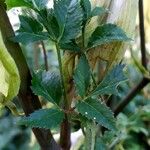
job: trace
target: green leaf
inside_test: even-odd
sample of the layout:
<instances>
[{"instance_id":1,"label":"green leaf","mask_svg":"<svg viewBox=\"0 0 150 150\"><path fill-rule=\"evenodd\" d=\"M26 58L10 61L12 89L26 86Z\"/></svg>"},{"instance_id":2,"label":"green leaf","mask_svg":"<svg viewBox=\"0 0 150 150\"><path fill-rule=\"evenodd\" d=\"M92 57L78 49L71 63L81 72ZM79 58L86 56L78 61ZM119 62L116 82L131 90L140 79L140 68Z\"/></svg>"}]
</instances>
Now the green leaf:
<instances>
[{"instance_id":1,"label":"green leaf","mask_svg":"<svg viewBox=\"0 0 150 150\"><path fill-rule=\"evenodd\" d=\"M14 7L29 7L30 8L31 7L30 3L26 2L26 0L6 0L6 2L5 2L7 6L8 9L10 9Z\"/></svg>"},{"instance_id":2,"label":"green leaf","mask_svg":"<svg viewBox=\"0 0 150 150\"><path fill-rule=\"evenodd\" d=\"M82 18L86 21L90 18L91 12L91 4L89 0L81 0L81 4L84 14L84 18Z\"/></svg>"},{"instance_id":3,"label":"green leaf","mask_svg":"<svg viewBox=\"0 0 150 150\"><path fill-rule=\"evenodd\" d=\"M59 26L57 21L54 15L54 13L53 9L48 9L50 10L44 9L42 10L40 10L39 13L38 18L39 22L40 22L42 23L49 34L50 37L52 41L57 40L59 36Z\"/></svg>"},{"instance_id":4,"label":"green leaf","mask_svg":"<svg viewBox=\"0 0 150 150\"><path fill-rule=\"evenodd\" d=\"M20 26L19 30L16 31L16 36L11 39L14 41L20 42L26 44L37 41L45 40L49 38L47 33L46 32L42 32L43 30L43 26L35 19L28 16L19 15L21 16L19 16L20 22Z\"/></svg>"},{"instance_id":5,"label":"green leaf","mask_svg":"<svg viewBox=\"0 0 150 150\"><path fill-rule=\"evenodd\" d=\"M80 4L78 0L55 0L54 3L54 13L57 21L59 25L60 37L59 36L61 43L66 43L70 42L71 39L75 39L75 37L79 34L81 30L82 20L82 10Z\"/></svg>"},{"instance_id":6,"label":"green leaf","mask_svg":"<svg viewBox=\"0 0 150 150\"><path fill-rule=\"evenodd\" d=\"M10 9L14 7L26 7L33 8L35 10L41 10L45 8L46 8L46 6L49 0L6 0L6 2L8 9Z\"/></svg>"},{"instance_id":7,"label":"green leaf","mask_svg":"<svg viewBox=\"0 0 150 150\"><path fill-rule=\"evenodd\" d=\"M88 87L90 83L90 67L88 61L84 55L82 56L81 57L77 66L75 70L74 77L75 86L78 93L81 97L84 97L86 94Z\"/></svg>"},{"instance_id":8,"label":"green leaf","mask_svg":"<svg viewBox=\"0 0 150 150\"><path fill-rule=\"evenodd\" d=\"M45 72L40 71L35 74L35 72L32 79L32 88L33 92L37 95L39 95L43 97L47 100L53 103L54 104L59 104L59 103L61 99L62 94L61 89L60 78L56 73L52 73L44 71Z\"/></svg>"},{"instance_id":9,"label":"green leaf","mask_svg":"<svg viewBox=\"0 0 150 150\"><path fill-rule=\"evenodd\" d=\"M32 2L35 8L39 9L37 10L41 10L45 8L46 8L46 6L49 0L32 0Z\"/></svg>"},{"instance_id":10,"label":"green leaf","mask_svg":"<svg viewBox=\"0 0 150 150\"><path fill-rule=\"evenodd\" d=\"M88 47L89 48L95 47L100 45L109 43L119 41L128 41L131 39L129 38L128 38L123 30L119 27L113 24L105 24L101 26L98 26L92 34L89 40Z\"/></svg>"},{"instance_id":11,"label":"green leaf","mask_svg":"<svg viewBox=\"0 0 150 150\"><path fill-rule=\"evenodd\" d=\"M114 139L116 138L118 133L113 131L105 131L103 137L102 136L103 141L107 144L110 144L113 140ZM120 131L119 134L121 134ZM119 135L118 134L118 136L119 136Z\"/></svg>"},{"instance_id":12,"label":"green leaf","mask_svg":"<svg viewBox=\"0 0 150 150\"><path fill-rule=\"evenodd\" d=\"M102 103L99 101L95 99L94 99L91 98L87 99L83 101L78 101L80 102L76 105L77 109L79 112L80 113L89 119L91 119L95 121L99 124L111 130L116 130L115 123L115 119L112 112L109 107L108 107L103 103Z\"/></svg>"},{"instance_id":13,"label":"green leaf","mask_svg":"<svg viewBox=\"0 0 150 150\"><path fill-rule=\"evenodd\" d=\"M29 32L33 32L33 33L37 32L41 31L39 32L43 31L43 27L37 20L32 17L21 15L19 17L20 22L20 26L19 31L22 32L20 31L24 32L23 31Z\"/></svg>"},{"instance_id":14,"label":"green leaf","mask_svg":"<svg viewBox=\"0 0 150 150\"><path fill-rule=\"evenodd\" d=\"M100 15L107 12L107 10L105 8L101 7L95 7L92 11L91 8L91 4L89 0L81 0L80 4L81 2L81 6L83 10L84 14L84 18L83 18L85 22L86 22L93 17L96 16Z\"/></svg>"},{"instance_id":15,"label":"green leaf","mask_svg":"<svg viewBox=\"0 0 150 150\"><path fill-rule=\"evenodd\" d=\"M46 31L45 33L43 32L38 34L23 32L18 32L15 37L11 38L11 40L15 42L19 42L23 44L28 44L33 42L45 40L49 39L48 34Z\"/></svg>"},{"instance_id":16,"label":"green leaf","mask_svg":"<svg viewBox=\"0 0 150 150\"><path fill-rule=\"evenodd\" d=\"M123 71L124 65L119 65L115 66L111 71L109 71L102 81L92 93L91 96L97 95L112 94L117 94L117 87L120 83L121 82L127 80L125 76L124 75Z\"/></svg>"},{"instance_id":17,"label":"green leaf","mask_svg":"<svg viewBox=\"0 0 150 150\"><path fill-rule=\"evenodd\" d=\"M9 104L9 100L10 101L18 94L20 87L20 78L18 69L14 59L13 58L5 46L2 36L1 31L0 32L0 110L1 112L1 107L6 106L4 105Z\"/></svg>"},{"instance_id":18,"label":"green leaf","mask_svg":"<svg viewBox=\"0 0 150 150\"><path fill-rule=\"evenodd\" d=\"M41 109L36 111L31 114L30 115L29 117L25 117L21 119L18 123L21 125L24 125L32 127L41 128L49 129L55 127L61 123L64 117L64 113L61 111L60 110L51 108L52 109Z\"/></svg>"},{"instance_id":19,"label":"green leaf","mask_svg":"<svg viewBox=\"0 0 150 150\"><path fill-rule=\"evenodd\" d=\"M72 40L68 43L60 43L60 48L63 50L68 50L74 52L81 52L81 49L80 48L74 40Z\"/></svg>"},{"instance_id":20,"label":"green leaf","mask_svg":"<svg viewBox=\"0 0 150 150\"><path fill-rule=\"evenodd\" d=\"M101 7L96 7L92 10L90 18L91 17L98 16L103 14L107 12L107 10L105 8Z\"/></svg>"}]
</instances>

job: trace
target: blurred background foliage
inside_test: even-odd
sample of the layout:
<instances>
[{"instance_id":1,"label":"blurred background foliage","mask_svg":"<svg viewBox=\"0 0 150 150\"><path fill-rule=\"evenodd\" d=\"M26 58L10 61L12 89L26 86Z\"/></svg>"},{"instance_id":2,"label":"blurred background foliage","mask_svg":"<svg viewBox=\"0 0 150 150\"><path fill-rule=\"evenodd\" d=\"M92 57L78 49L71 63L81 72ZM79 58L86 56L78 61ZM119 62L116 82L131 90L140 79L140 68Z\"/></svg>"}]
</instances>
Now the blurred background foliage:
<instances>
[{"instance_id":1,"label":"blurred background foliage","mask_svg":"<svg viewBox=\"0 0 150 150\"><path fill-rule=\"evenodd\" d=\"M116 150L146 150L150 149L150 85L147 85L142 91L137 94L131 102L117 118L118 127L120 134L119 138L117 138L112 142L110 138L110 143L112 147ZM39 148L33 135L30 129L26 127L18 126L16 123L17 120L16 117L12 116L7 108L0 112L0 150L38 150ZM134 40L126 51L123 62L126 64L126 69L125 71L128 78L128 82L122 83L119 87L119 92L118 96L111 96L109 104L113 108L120 101L125 97L132 87L138 83L142 77L142 74L136 65L134 59L132 58L131 51L132 50L134 57L140 64L140 40L139 33L138 18L137 23L135 36ZM23 51L26 57L28 64L30 67L31 71L39 69L45 69L44 58L42 47L40 42L36 43L38 42L26 45L22 45ZM148 68L150 71L150 6L150 0L144 0L145 27L146 38L147 58ZM47 41L44 43L48 58L48 64L49 70L55 70L58 66L57 59L54 46L50 41ZM18 7L17 9L13 9L8 12L9 17L12 24L15 30L17 29L19 25L18 14L22 13L26 13L26 10L20 10ZM78 145L82 145L81 135L76 136L80 138L72 138L73 143L80 141L80 144L74 144L76 145L73 149L77 149ZM54 129L54 132L57 133L57 129ZM42 105L46 105L44 100ZM14 100L16 103L18 101Z\"/></svg>"}]
</instances>

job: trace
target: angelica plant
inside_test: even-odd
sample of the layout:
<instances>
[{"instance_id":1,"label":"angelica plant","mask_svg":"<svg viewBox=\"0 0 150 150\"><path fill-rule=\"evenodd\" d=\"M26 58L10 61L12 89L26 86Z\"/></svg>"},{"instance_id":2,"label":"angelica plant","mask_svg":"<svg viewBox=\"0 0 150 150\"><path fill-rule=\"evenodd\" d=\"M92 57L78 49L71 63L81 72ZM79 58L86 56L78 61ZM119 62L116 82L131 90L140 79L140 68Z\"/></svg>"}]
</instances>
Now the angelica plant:
<instances>
[{"instance_id":1,"label":"angelica plant","mask_svg":"<svg viewBox=\"0 0 150 150\"><path fill-rule=\"evenodd\" d=\"M15 37L11 37L10 41L26 44L45 40L54 42L56 49L59 67L59 72L41 71L35 71L32 76L32 84L31 88L34 94L38 96L41 96L47 101L53 105L53 107L41 109L34 112L27 117L23 117L19 122L19 124L29 126L33 128L38 128L51 129L57 126L61 126L60 139L60 146L65 149L70 149L70 142L66 142L65 138L70 140L70 135L72 122L78 121L85 137L85 149L90 150L98 149L99 145L109 146L105 142L100 139L102 130L107 130L111 133L117 132L116 121L112 110L108 107L104 97L118 94L117 87L121 82L123 82L127 80L123 72L125 65L121 64L118 64L122 56L121 52L124 47L124 43L128 43L131 39L122 28L127 26L126 25L120 26L111 22L110 20L105 22L99 23L96 22L96 18L104 17L111 13L111 11L101 6L95 6L88 0L54 0L52 9L47 7L48 0L24 0L18 1L6 0L7 7L10 8L19 6L26 7L34 12L34 16L22 15L19 16L20 22L20 26L16 33ZM105 72L101 80L97 80L98 72L95 73L95 66L97 58L104 57L108 64L107 64ZM89 31L92 23L93 28Z\"/></svg>"}]
</instances>

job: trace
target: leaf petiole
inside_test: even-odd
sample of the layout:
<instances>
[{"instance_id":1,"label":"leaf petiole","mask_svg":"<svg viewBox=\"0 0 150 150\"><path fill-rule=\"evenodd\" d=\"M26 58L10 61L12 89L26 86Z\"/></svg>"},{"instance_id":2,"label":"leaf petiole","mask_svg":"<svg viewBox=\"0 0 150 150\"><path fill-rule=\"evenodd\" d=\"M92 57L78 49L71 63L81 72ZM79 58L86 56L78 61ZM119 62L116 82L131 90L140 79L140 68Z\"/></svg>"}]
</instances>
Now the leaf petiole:
<instances>
[{"instance_id":1,"label":"leaf petiole","mask_svg":"<svg viewBox=\"0 0 150 150\"><path fill-rule=\"evenodd\" d=\"M67 95L65 85L63 73L62 65L61 54L60 50L59 45L58 43L55 43L56 48L57 52L59 66L61 81L62 90L64 101L64 105L65 109L69 109L69 105L67 99Z\"/></svg>"}]
</instances>

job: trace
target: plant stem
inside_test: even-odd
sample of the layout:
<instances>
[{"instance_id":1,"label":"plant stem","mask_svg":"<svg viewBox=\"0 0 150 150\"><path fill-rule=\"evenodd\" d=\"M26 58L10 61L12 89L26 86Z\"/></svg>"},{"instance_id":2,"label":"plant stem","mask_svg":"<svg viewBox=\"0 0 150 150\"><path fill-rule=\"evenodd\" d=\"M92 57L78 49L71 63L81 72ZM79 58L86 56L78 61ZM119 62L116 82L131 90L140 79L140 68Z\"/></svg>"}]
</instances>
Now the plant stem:
<instances>
[{"instance_id":1,"label":"plant stem","mask_svg":"<svg viewBox=\"0 0 150 150\"><path fill-rule=\"evenodd\" d=\"M134 95L135 97L137 93L141 90L149 83L150 83L150 79L146 77L142 77L144 78L139 82L139 84L134 87L122 101L118 105L115 109L114 112L116 117L119 113L119 112L123 111L123 110L134 97ZM142 64L145 69L147 69L146 51L145 42L145 36L144 21L143 6L143 0L139 0L139 21L140 31L141 47L141 58Z\"/></svg>"},{"instance_id":2,"label":"plant stem","mask_svg":"<svg viewBox=\"0 0 150 150\"><path fill-rule=\"evenodd\" d=\"M84 141L85 145L85 149L87 150L91 150L91 148L92 142L91 144L92 140L92 137L91 130L88 126L86 129L85 139L85 143Z\"/></svg>"},{"instance_id":3,"label":"plant stem","mask_svg":"<svg viewBox=\"0 0 150 150\"><path fill-rule=\"evenodd\" d=\"M94 150L95 148L96 137L97 127L95 121L93 124L94 129L91 129L91 150Z\"/></svg>"},{"instance_id":4,"label":"plant stem","mask_svg":"<svg viewBox=\"0 0 150 150\"><path fill-rule=\"evenodd\" d=\"M141 49L141 58L142 64L147 70L147 63L146 54L145 39L145 34L144 25L144 21L143 6L143 0L139 0L139 20L140 34Z\"/></svg>"},{"instance_id":5,"label":"plant stem","mask_svg":"<svg viewBox=\"0 0 150 150\"><path fill-rule=\"evenodd\" d=\"M60 145L62 149L63 150L70 150L71 142L70 138L71 136L71 128L70 123L69 123L67 114L65 114L65 118L62 123L61 125L60 138Z\"/></svg>"},{"instance_id":6,"label":"plant stem","mask_svg":"<svg viewBox=\"0 0 150 150\"><path fill-rule=\"evenodd\" d=\"M95 86L96 88L97 84L95 78L91 70L90 69L92 79Z\"/></svg>"},{"instance_id":7,"label":"plant stem","mask_svg":"<svg viewBox=\"0 0 150 150\"><path fill-rule=\"evenodd\" d=\"M129 104L139 91L143 89L149 82L150 84L150 79L145 77L139 82L139 84L134 87L128 94L117 106L114 111L114 115L116 116L121 112L122 112L125 107Z\"/></svg>"},{"instance_id":8,"label":"plant stem","mask_svg":"<svg viewBox=\"0 0 150 150\"><path fill-rule=\"evenodd\" d=\"M82 46L84 52L85 46L85 25L83 25L82 32Z\"/></svg>"},{"instance_id":9,"label":"plant stem","mask_svg":"<svg viewBox=\"0 0 150 150\"><path fill-rule=\"evenodd\" d=\"M68 110L69 109L69 105L67 99L67 95L65 85L63 73L62 64L61 55L58 43L56 43L56 47L58 59L60 74L61 78L61 82L62 90L64 101L64 106L65 108L64 109Z\"/></svg>"},{"instance_id":10,"label":"plant stem","mask_svg":"<svg viewBox=\"0 0 150 150\"><path fill-rule=\"evenodd\" d=\"M70 139L71 131L70 124L69 122L67 112L65 115L65 119L63 121L61 125L60 138L60 144L62 149L65 150L69 150L70 148L71 143ZM69 104L67 99L67 95L65 85L63 73L62 64L60 49L58 43L56 43L57 56L58 56L59 67L61 79L61 83L63 95L64 102L63 106L64 104L63 109L66 111L70 110L69 109Z\"/></svg>"},{"instance_id":11,"label":"plant stem","mask_svg":"<svg viewBox=\"0 0 150 150\"><path fill-rule=\"evenodd\" d=\"M41 44L43 52L44 58L45 69L47 72L49 67L48 66L48 61L46 51L46 49L43 41L41 41Z\"/></svg>"},{"instance_id":12,"label":"plant stem","mask_svg":"<svg viewBox=\"0 0 150 150\"><path fill-rule=\"evenodd\" d=\"M21 104L24 111L27 117L30 113L31 113L38 109L41 109L41 104L37 96L35 96L32 92L30 88L31 84L31 75L21 48L20 45L9 40L10 38L15 36L13 29L11 25L5 9L3 1L0 1L0 28L5 45L8 51L11 55L15 61L18 68L21 80L21 84L19 93L18 98L19 96L19 101ZM48 130L36 128L33 128L32 130L42 150L60 150L60 148L54 139L50 131Z\"/></svg>"}]
</instances>

